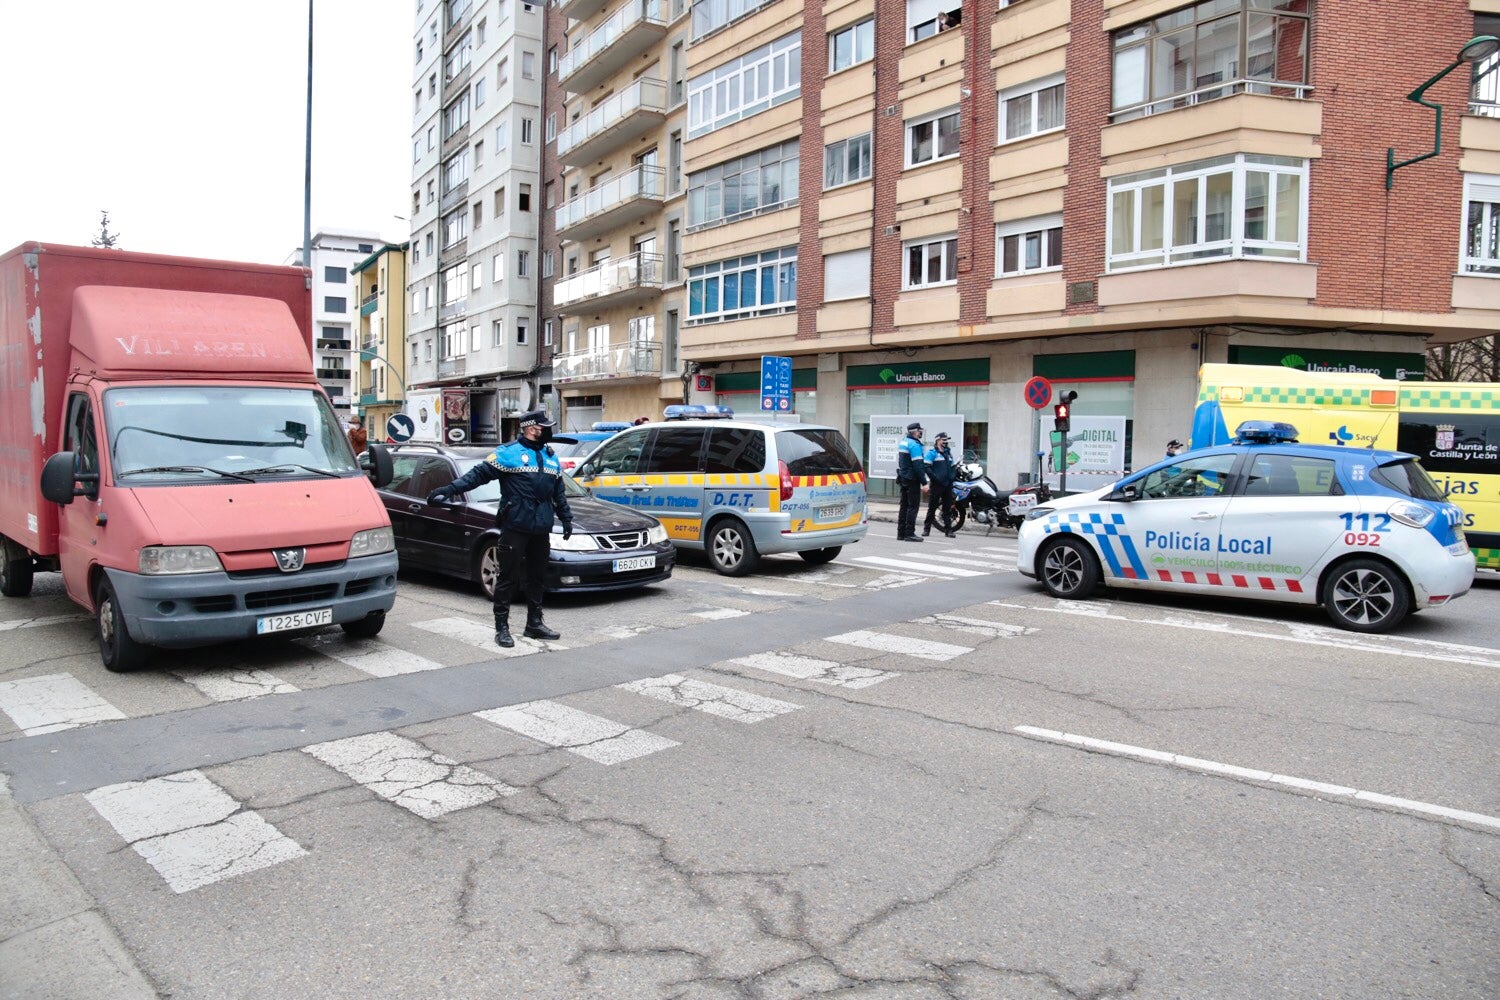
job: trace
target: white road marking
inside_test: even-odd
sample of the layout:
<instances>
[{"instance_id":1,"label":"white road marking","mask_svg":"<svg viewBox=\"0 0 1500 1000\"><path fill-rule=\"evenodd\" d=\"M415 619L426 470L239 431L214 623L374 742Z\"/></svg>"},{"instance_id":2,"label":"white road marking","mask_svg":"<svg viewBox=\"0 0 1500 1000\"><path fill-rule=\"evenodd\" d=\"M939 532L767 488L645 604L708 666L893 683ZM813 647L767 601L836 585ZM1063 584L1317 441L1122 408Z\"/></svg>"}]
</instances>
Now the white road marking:
<instances>
[{"instance_id":1,"label":"white road marking","mask_svg":"<svg viewBox=\"0 0 1500 1000\"><path fill-rule=\"evenodd\" d=\"M599 634L616 639L626 639L641 635L657 630L658 626L646 623L610 626L601 629Z\"/></svg>"},{"instance_id":2,"label":"white road marking","mask_svg":"<svg viewBox=\"0 0 1500 1000\"><path fill-rule=\"evenodd\" d=\"M1500 829L1500 818L1428 803L1327 783L1145 748L1029 726L1018 726L1015 731L1047 741L1082 747L1116 756L1138 759L1236 779L1280 785L1324 795L1383 805L1411 812Z\"/></svg>"},{"instance_id":3,"label":"white road marking","mask_svg":"<svg viewBox=\"0 0 1500 1000\"><path fill-rule=\"evenodd\" d=\"M124 714L70 674L62 673L0 682L0 709L28 736L60 731L98 722L125 719Z\"/></svg>"},{"instance_id":4,"label":"white road marking","mask_svg":"<svg viewBox=\"0 0 1500 1000\"><path fill-rule=\"evenodd\" d=\"M1020 610L1074 615L1144 625L1152 625L1301 644L1385 654L1436 661L1448 664L1464 664L1500 669L1500 652L1479 647L1444 643L1434 640L1405 640L1399 636L1366 635L1299 623L1286 623L1289 635L1234 626L1231 622L1244 620L1202 611L1202 618L1186 617L1178 613L1156 618L1125 615L1112 612L1106 602L1057 601L1053 606L991 601L990 605ZM1279 627L1284 623L1267 622L1267 627Z\"/></svg>"},{"instance_id":5,"label":"white road marking","mask_svg":"<svg viewBox=\"0 0 1500 1000\"><path fill-rule=\"evenodd\" d=\"M475 713L477 717L547 745L563 749L602 764L611 765L677 746L677 742L640 729L634 729L604 718L551 701L536 701Z\"/></svg>"},{"instance_id":6,"label":"white road marking","mask_svg":"<svg viewBox=\"0 0 1500 1000\"><path fill-rule=\"evenodd\" d=\"M498 797L514 794L516 789L433 751L412 740L394 734L379 732L305 747L304 751L384 798L423 818L431 820L451 812L485 803Z\"/></svg>"},{"instance_id":7,"label":"white road marking","mask_svg":"<svg viewBox=\"0 0 1500 1000\"><path fill-rule=\"evenodd\" d=\"M230 795L200 771L192 770L154 779L102 787L84 795L97 812L108 821L133 850L154 867L174 891L180 893L299 857L308 852L253 811L245 810Z\"/></svg>"},{"instance_id":8,"label":"white road marking","mask_svg":"<svg viewBox=\"0 0 1500 1000\"><path fill-rule=\"evenodd\" d=\"M12 620L0 622L0 632L23 628L39 627L93 620L91 616L82 614L61 615Z\"/></svg>"},{"instance_id":9,"label":"white road marking","mask_svg":"<svg viewBox=\"0 0 1500 1000\"><path fill-rule=\"evenodd\" d=\"M727 582L726 586L740 591L750 596L773 597L779 598L794 597L799 596L792 592L752 587Z\"/></svg>"},{"instance_id":10,"label":"white road marking","mask_svg":"<svg viewBox=\"0 0 1500 1000\"><path fill-rule=\"evenodd\" d=\"M1039 629L947 614L939 614L916 619L916 623L933 625L954 630L978 635L988 638L1007 638L1035 634Z\"/></svg>"},{"instance_id":11,"label":"white road marking","mask_svg":"<svg viewBox=\"0 0 1500 1000\"><path fill-rule=\"evenodd\" d=\"M965 567L976 567L981 568L988 573L996 573L1015 570L1014 555L1007 560L990 560L972 557L966 554L949 554L945 551L941 557L944 563L950 563Z\"/></svg>"},{"instance_id":12,"label":"white road marking","mask_svg":"<svg viewBox=\"0 0 1500 1000\"><path fill-rule=\"evenodd\" d=\"M309 650L342 663L370 676L387 677L403 674L441 669L446 665L399 648L379 639L353 639L338 633L325 633L293 640L298 644Z\"/></svg>"},{"instance_id":13,"label":"white road marking","mask_svg":"<svg viewBox=\"0 0 1500 1000\"><path fill-rule=\"evenodd\" d=\"M867 687L901 675L900 673L842 664L835 661L775 651L733 659L728 662L792 678L854 689Z\"/></svg>"},{"instance_id":14,"label":"white road marking","mask_svg":"<svg viewBox=\"0 0 1500 1000\"><path fill-rule=\"evenodd\" d=\"M887 573L863 584L861 589L882 590L914 585L928 581L931 577L902 573ZM855 586L852 584L840 584L834 583L835 586Z\"/></svg>"},{"instance_id":15,"label":"white road marking","mask_svg":"<svg viewBox=\"0 0 1500 1000\"><path fill-rule=\"evenodd\" d=\"M722 620L746 616L751 613L743 610L728 608L715 608L690 613L694 616L708 620Z\"/></svg>"},{"instance_id":16,"label":"white road marking","mask_svg":"<svg viewBox=\"0 0 1500 1000\"><path fill-rule=\"evenodd\" d=\"M675 706L684 707L744 723L754 723L796 710L802 706L689 678L677 674L659 676L616 685L617 688L658 700Z\"/></svg>"},{"instance_id":17,"label":"white road marking","mask_svg":"<svg viewBox=\"0 0 1500 1000\"><path fill-rule=\"evenodd\" d=\"M214 701L223 702L249 699L274 694L295 693L300 689L264 670L254 669L235 671L206 670L170 671Z\"/></svg>"},{"instance_id":18,"label":"white road marking","mask_svg":"<svg viewBox=\"0 0 1500 1000\"><path fill-rule=\"evenodd\" d=\"M559 643L546 643L524 637L520 634L525 621L513 622L512 632L516 645L510 648L503 648L496 645L494 639L495 632L492 624L488 625L457 617L450 617L413 623L413 627L471 645L501 657L512 657L528 655L552 649L559 650L569 648Z\"/></svg>"},{"instance_id":19,"label":"white road marking","mask_svg":"<svg viewBox=\"0 0 1500 1000\"><path fill-rule=\"evenodd\" d=\"M934 661L946 661L974 650L970 647L863 630L827 637L826 641L856 646L879 651L899 654Z\"/></svg>"},{"instance_id":20,"label":"white road marking","mask_svg":"<svg viewBox=\"0 0 1500 1000\"><path fill-rule=\"evenodd\" d=\"M988 575L984 572L959 567L920 562L911 560L893 559L876 556L855 556L853 562L867 565L892 568L910 573L916 573L949 577L971 577Z\"/></svg>"}]
</instances>

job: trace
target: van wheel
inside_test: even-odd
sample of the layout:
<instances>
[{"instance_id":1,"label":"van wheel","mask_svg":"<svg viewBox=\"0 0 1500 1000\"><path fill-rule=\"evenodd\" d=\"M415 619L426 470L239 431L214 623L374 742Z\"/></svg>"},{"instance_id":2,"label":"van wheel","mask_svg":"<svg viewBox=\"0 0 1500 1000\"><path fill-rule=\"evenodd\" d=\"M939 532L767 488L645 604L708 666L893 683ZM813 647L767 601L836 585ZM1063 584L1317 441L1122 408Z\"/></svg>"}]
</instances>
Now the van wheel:
<instances>
[{"instance_id":1,"label":"van wheel","mask_svg":"<svg viewBox=\"0 0 1500 1000\"><path fill-rule=\"evenodd\" d=\"M752 537L744 524L734 519L726 519L718 523L712 530L709 536L707 550L710 563L717 572L729 576L742 576L751 572L758 562L759 555Z\"/></svg>"},{"instance_id":2,"label":"van wheel","mask_svg":"<svg viewBox=\"0 0 1500 1000\"><path fill-rule=\"evenodd\" d=\"M18 558L11 558L13 550L9 543L0 543L0 593L7 597L27 597L31 593L33 582L34 563L29 555Z\"/></svg>"},{"instance_id":3,"label":"van wheel","mask_svg":"<svg viewBox=\"0 0 1500 1000\"><path fill-rule=\"evenodd\" d=\"M348 636L359 639L372 638L381 631L385 622L386 614L383 610L368 615L364 618L349 622L341 623L340 627Z\"/></svg>"},{"instance_id":4,"label":"van wheel","mask_svg":"<svg viewBox=\"0 0 1500 1000\"><path fill-rule=\"evenodd\" d=\"M499 567L498 544L493 539L482 544L476 560L476 576L479 584L486 598L492 600L499 576Z\"/></svg>"},{"instance_id":5,"label":"van wheel","mask_svg":"<svg viewBox=\"0 0 1500 1000\"><path fill-rule=\"evenodd\" d=\"M95 593L97 633L101 658L104 666L111 672L128 672L140 669L145 665L147 657L147 647L130 637L114 588L106 577L101 577Z\"/></svg>"},{"instance_id":6,"label":"van wheel","mask_svg":"<svg viewBox=\"0 0 1500 1000\"><path fill-rule=\"evenodd\" d=\"M1086 543L1064 536L1047 546L1040 555L1038 576L1046 589L1052 596L1063 599L1082 599L1090 596L1098 590L1101 576L1098 561Z\"/></svg>"},{"instance_id":7,"label":"van wheel","mask_svg":"<svg viewBox=\"0 0 1500 1000\"><path fill-rule=\"evenodd\" d=\"M803 560L812 565L818 565L825 564L833 560L843 550L841 545L813 550L805 550L798 553Z\"/></svg>"},{"instance_id":8,"label":"van wheel","mask_svg":"<svg viewBox=\"0 0 1500 1000\"><path fill-rule=\"evenodd\" d=\"M1321 597L1326 612L1335 624L1342 628L1363 633L1383 633L1395 628L1409 613L1411 600L1405 580L1387 564L1371 559L1353 559L1336 567L1324 580Z\"/></svg>"}]
</instances>

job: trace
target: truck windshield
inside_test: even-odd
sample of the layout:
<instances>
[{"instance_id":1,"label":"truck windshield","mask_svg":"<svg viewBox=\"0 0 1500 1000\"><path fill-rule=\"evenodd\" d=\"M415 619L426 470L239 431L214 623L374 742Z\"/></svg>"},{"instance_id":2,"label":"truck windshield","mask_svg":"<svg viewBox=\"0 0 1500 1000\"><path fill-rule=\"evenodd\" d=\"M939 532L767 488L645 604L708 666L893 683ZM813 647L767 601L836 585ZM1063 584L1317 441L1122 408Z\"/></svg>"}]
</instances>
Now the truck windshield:
<instances>
[{"instance_id":1,"label":"truck windshield","mask_svg":"<svg viewBox=\"0 0 1500 1000\"><path fill-rule=\"evenodd\" d=\"M250 479L360 474L351 449L325 397L316 391L298 388L158 386L109 389L103 397L112 470L116 477L129 476L131 485L213 478Z\"/></svg>"}]
</instances>

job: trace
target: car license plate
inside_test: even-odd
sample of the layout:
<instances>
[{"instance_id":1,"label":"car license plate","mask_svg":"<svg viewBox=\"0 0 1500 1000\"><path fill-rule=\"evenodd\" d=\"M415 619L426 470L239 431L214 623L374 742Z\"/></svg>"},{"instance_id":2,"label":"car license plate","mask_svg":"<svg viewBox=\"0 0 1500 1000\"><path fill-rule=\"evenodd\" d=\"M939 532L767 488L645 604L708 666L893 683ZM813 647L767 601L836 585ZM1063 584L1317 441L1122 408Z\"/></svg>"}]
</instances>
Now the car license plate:
<instances>
[{"instance_id":1,"label":"car license plate","mask_svg":"<svg viewBox=\"0 0 1500 1000\"><path fill-rule=\"evenodd\" d=\"M272 615L259 618L257 622L257 634L265 634L332 624L332 608L319 609L280 615Z\"/></svg>"},{"instance_id":2,"label":"car license plate","mask_svg":"<svg viewBox=\"0 0 1500 1000\"><path fill-rule=\"evenodd\" d=\"M847 514L848 506L841 504L839 505L827 505L818 508L817 514L819 520L830 520L844 518Z\"/></svg>"},{"instance_id":3,"label":"car license plate","mask_svg":"<svg viewBox=\"0 0 1500 1000\"><path fill-rule=\"evenodd\" d=\"M614 560L613 571L619 573L654 568L656 563L656 556L623 558Z\"/></svg>"}]
</instances>

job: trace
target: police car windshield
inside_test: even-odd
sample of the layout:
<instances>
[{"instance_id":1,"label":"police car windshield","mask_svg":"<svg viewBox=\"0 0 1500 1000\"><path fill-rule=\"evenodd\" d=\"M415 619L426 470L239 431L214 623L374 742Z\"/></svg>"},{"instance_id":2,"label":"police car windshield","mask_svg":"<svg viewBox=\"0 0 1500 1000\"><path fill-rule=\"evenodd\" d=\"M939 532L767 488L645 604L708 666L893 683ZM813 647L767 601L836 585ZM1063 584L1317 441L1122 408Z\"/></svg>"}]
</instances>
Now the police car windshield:
<instances>
[{"instance_id":1,"label":"police car windshield","mask_svg":"<svg viewBox=\"0 0 1500 1000\"><path fill-rule=\"evenodd\" d=\"M1416 460L1404 459L1378 467L1373 471L1372 476L1375 480L1398 492L1417 499L1433 501L1444 501L1448 498Z\"/></svg>"},{"instance_id":2,"label":"police car windshield","mask_svg":"<svg viewBox=\"0 0 1500 1000\"><path fill-rule=\"evenodd\" d=\"M497 502L501 497L499 480L491 480L469 491L466 495L468 502ZM567 496L571 498L589 496L588 492L567 475L563 475ZM462 476L479 463L479 459L457 459L458 475Z\"/></svg>"},{"instance_id":3,"label":"police car windshield","mask_svg":"<svg viewBox=\"0 0 1500 1000\"><path fill-rule=\"evenodd\" d=\"M790 476L812 476L857 473L861 471L860 461L843 436L837 430L809 428L779 431L776 436L779 459L786 462Z\"/></svg>"}]
</instances>

